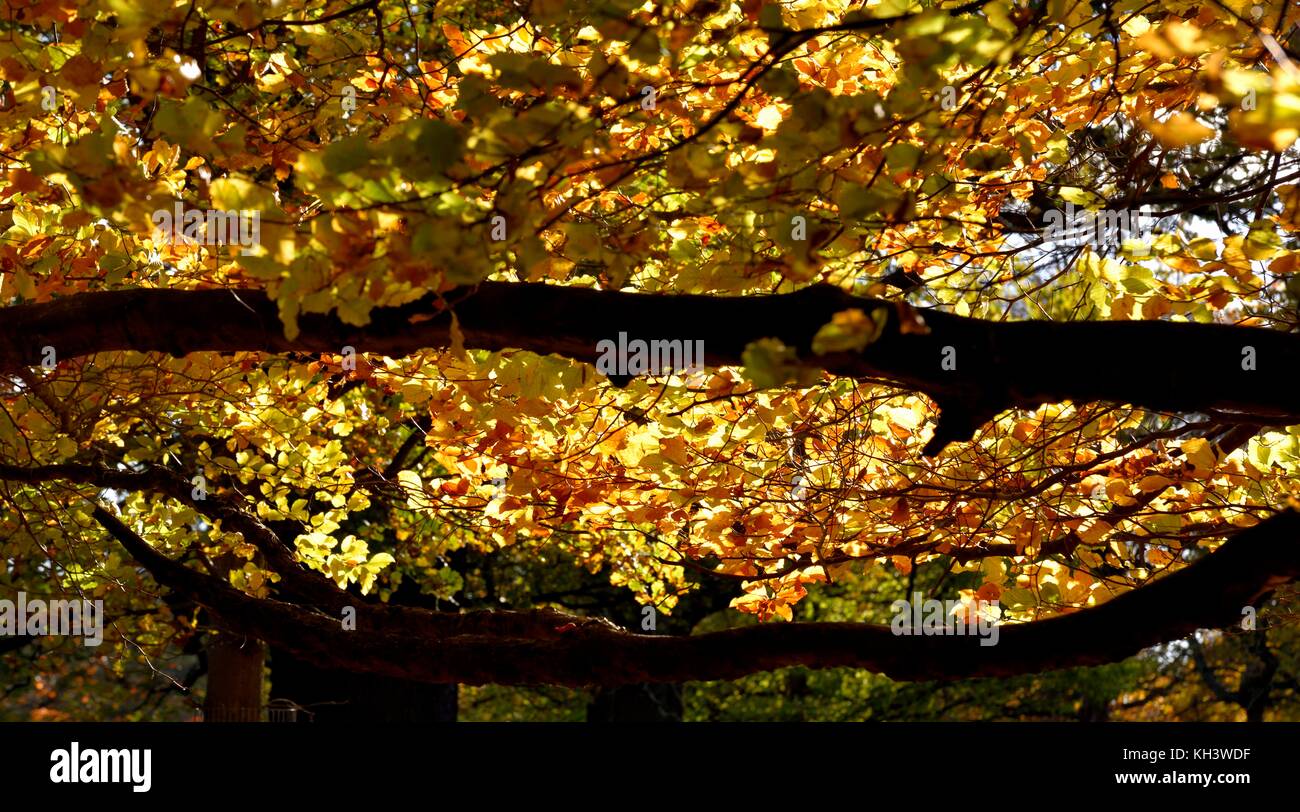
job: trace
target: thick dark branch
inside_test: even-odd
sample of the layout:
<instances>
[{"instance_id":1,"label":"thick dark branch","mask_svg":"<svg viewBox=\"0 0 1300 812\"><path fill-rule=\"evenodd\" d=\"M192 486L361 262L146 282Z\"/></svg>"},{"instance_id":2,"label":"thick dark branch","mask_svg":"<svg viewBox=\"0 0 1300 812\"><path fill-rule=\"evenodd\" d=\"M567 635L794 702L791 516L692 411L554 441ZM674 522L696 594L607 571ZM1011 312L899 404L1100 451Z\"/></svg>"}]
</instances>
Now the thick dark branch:
<instances>
[{"instance_id":1,"label":"thick dark branch","mask_svg":"<svg viewBox=\"0 0 1300 812\"><path fill-rule=\"evenodd\" d=\"M448 614L403 607L357 605L356 630L348 630L327 614L291 604L253 598L160 556L101 509L95 515L162 584L184 591L208 607L231 629L268 641L324 666L435 682L597 684L737 678L758 671L790 666L863 668L907 680L997 677L1118 661L1152 645L1182 637L1200 628L1223 627L1240 620L1242 610L1282 583L1300 577L1300 513L1289 510L1235 536L1212 555L1176 573L1099 606L1043 621L1001 627L997 645L982 646L975 636L897 636L887 627L853 623L770 623L692 636L635 635L599 621L547 611Z\"/></svg>"},{"instance_id":2,"label":"thick dark branch","mask_svg":"<svg viewBox=\"0 0 1300 812\"><path fill-rule=\"evenodd\" d=\"M739 365L746 345L759 338L775 337L798 350L801 360L839 375L884 379L930 396L946 413L926 453L935 453L948 442L964 438L1002 409L1068 400L1121 402L1164 410L1249 412L1255 420L1274 418L1278 423L1300 422L1300 389L1279 384L1300 365L1300 335L1257 328L1154 321L1059 322L990 322L933 311L919 311L929 331L903 330L894 304L856 297L822 284L789 294L745 297L635 294L542 284L487 282L449 292L468 347L495 350L515 348L595 362L598 342L627 333L629 340L701 340L707 365ZM433 297L397 308L376 309L367 327L352 327L332 315L302 315L300 336L291 341L284 336L275 303L258 290L132 290L79 295L48 303L6 308L0 326L0 373L38 364L47 345L63 358L110 350L164 351L179 355L195 351L340 352L345 348L393 356L450 344L449 315ZM836 312L852 307L889 314L884 334L864 351L813 355L811 338Z\"/></svg>"}]
</instances>

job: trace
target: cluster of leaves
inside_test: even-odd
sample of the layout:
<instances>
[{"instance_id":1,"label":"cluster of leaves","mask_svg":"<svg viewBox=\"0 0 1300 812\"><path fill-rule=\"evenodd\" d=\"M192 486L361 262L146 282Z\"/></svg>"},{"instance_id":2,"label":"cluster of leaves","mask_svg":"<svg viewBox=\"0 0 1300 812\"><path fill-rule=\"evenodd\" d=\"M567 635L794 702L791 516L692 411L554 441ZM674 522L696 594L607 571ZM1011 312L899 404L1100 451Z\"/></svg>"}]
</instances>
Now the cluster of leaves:
<instances>
[{"instance_id":1,"label":"cluster of leaves","mask_svg":"<svg viewBox=\"0 0 1300 812\"><path fill-rule=\"evenodd\" d=\"M234 0L14 0L0 23L0 306L127 288L265 289L292 339L304 314L331 313L362 327L374 311L489 279L663 293L756 294L828 282L852 291L989 319L1165 319L1296 328L1300 213L1300 88L1292 32L1300 11L1286 0L947 3L916 0L532 2L523 12L503 4L326 1L292 8ZM961 596L1001 599L1004 620L1024 621L1096 605L1193 561L1296 495L1300 427L1273 427L1239 438L1221 415L1155 413L1117 404L1056 404L1007 412L934 459L920 454L938 413L930 401L886 383L790 372L788 350L773 340L750 346L745 366L639 378L617 387L586 365L554 356L448 347L392 358L349 347L324 355L102 353L0 379L0 460L23 466L78 462L173 470L284 532L304 562L354 591L471 606L506 599L480 563L503 552L546 566L563 560L668 613L704 578L734 585L734 607L762 618L791 618L814 584L856 584L937 569L961 580ZM193 605L164 606L89 517L93 486L0 482L0 573L7 587L36 586L110 600L109 615L130 619L111 643L124 657L156 656L203 624ZM278 577L244 535L174 496L138 491L109 494L131 526L160 551L221 575L252 596L271 595ZM1163 230L1148 247L1063 246L1041 239L1042 212L1068 203L1089 209L1153 207ZM153 230L153 211L184 207L258 212L261 242L251 248L170 243ZM866 313L849 310L818 335L817 352L861 349L880 329ZM1061 347L1062 365L1088 347ZM691 325L663 325L689 340Z\"/></svg>"}]
</instances>

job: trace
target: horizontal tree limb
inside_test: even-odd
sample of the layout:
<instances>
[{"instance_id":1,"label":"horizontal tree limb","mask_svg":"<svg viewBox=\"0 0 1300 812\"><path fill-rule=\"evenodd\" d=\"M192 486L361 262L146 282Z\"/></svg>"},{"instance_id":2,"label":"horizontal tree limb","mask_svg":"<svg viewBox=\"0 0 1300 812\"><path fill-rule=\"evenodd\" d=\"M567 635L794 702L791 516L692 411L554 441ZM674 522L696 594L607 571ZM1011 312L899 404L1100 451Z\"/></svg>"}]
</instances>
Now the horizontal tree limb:
<instances>
[{"instance_id":1,"label":"horizontal tree limb","mask_svg":"<svg viewBox=\"0 0 1300 812\"><path fill-rule=\"evenodd\" d=\"M977 636L897 636L887 627L856 623L768 623L690 636L632 634L603 621L551 611L441 613L413 608L357 603L354 629L345 628L341 616L279 601L253 598L162 556L101 507L94 516L162 585L185 592L214 613L227 627L282 647L320 666L440 683L602 685L738 678L751 673L790 666L862 668L902 680L948 680L977 677L998 677L1119 661L1157 643L1175 640L1201 628L1220 628L1239 622L1244 610L1277 586L1300 577L1300 513L1289 509L1233 537L1212 554L1178 572L1101 605L1046 620L1000 627L997 645L983 646Z\"/></svg>"},{"instance_id":2,"label":"horizontal tree limb","mask_svg":"<svg viewBox=\"0 0 1300 812\"><path fill-rule=\"evenodd\" d=\"M451 343L451 317L443 302L452 302L467 347L491 350L515 348L595 363L598 342L627 332L629 340L700 340L708 366L740 365L747 344L771 336L796 349L802 362L839 375L887 380L931 397L943 412L926 454L935 454L950 442L969 438L980 425L1004 409L1064 401L1111 401L1164 410L1247 412L1257 421L1300 422L1300 389L1281 384L1300 367L1300 335L1259 328L1157 321L1050 322L1044 321L992 322L853 296L831 285L817 285L789 294L736 297L640 294L533 283L486 282L398 307L375 309L367 327L348 326L334 315L304 314L295 340L285 338L275 302L260 290L132 290L82 294L46 303L5 307L0 323L0 374L40 364L44 347L53 347L58 359L114 350L161 351L180 356L197 350L340 353L344 347L395 357ZM813 336L836 312L851 308L888 314L883 334L862 352L812 353Z\"/></svg>"}]
</instances>

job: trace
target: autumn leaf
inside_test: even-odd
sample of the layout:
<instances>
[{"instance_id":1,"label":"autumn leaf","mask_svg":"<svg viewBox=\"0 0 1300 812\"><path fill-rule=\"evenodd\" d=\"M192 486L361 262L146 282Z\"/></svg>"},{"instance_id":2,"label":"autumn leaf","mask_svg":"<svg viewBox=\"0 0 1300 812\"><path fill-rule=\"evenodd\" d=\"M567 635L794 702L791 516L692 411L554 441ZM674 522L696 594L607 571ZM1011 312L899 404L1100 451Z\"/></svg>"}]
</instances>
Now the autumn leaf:
<instances>
[{"instance_id":1,"label":"autumn leaf","mask_svg":"<svg viewBox=\"0 0 1300 812\"><path fill-rule=\"evenodd\" d=\"M887 320L887 311L880 309L873 310L870 315L857 308L852 308L835 314L830 322L820 328L813 338L812 346L814 353L820 355L832 352L853 351L861 351L879 338L883 331Z\"/></svg>"},{"instance_id":2,"label":"autumn leaf","mask_svg":"<svg viewBox=\"0 0 1300 812\"><path fill-rule=\"evenodd\" d=\"M1292 718L1290 565L1279 542L1295 536L1300 447L1293 369L1300 281L1300 89L1293 68L1295 3L1157 4L872 2L492 3L141 4L37 0L13 4L0 45L0 311L0 530L7 590L104 602L111 629L95 653L52 643L10 652L3 713L15 719L174 716L221 695L222 640L268 641L274 653L242 674L251 706L272 692L324 716L377 707L355 687L380 678L460 688L460 714L578 718L632 684L692 686L665 706L693 718L764 710L790 718L945 713L954 718ZM878 634L894 600L922 594L969 616L975 601L998 601L998 652ZM1248 601L1261 612L1256 632L1197 635L1209 671L1259 680L1215 692L1183 643L1197 629L1221 628ZM328 652L330 705L283 666L324 653ZM220 239L204 226L256 212L256 227ZM932 703L897 702L907 680L926 682ZM1083 634L1038 635L1062 614ZM804 672L827 663L844 667L826 682ZM1257 660L1264 629L1279 667Z\"/></svg>"},{"instance_id":3,"label":"autumn leaf","mask_svg":"<svg viewBox=\"0 0 1300 812\"><path fill-rule=\"evenodd\" d=\"M1179 112L1163 121L1144 119L1143 124L1159 141L1163 146L1173 149L1179 149L1199 143L1213 136L1215 131L1199 122L1195 117L1188 113Z\"/></svg>"}]
</instances>

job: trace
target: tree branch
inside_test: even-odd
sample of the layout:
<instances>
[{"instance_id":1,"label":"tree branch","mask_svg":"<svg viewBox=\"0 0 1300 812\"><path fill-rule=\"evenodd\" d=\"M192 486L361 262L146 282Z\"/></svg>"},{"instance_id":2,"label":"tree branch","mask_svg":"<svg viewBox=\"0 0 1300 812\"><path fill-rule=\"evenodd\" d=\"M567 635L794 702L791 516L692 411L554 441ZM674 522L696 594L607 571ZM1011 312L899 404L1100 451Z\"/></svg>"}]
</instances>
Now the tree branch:
<instances>
[{"instance_id":1,"label":"tree branch","mask_svg":"<svg viewBox=\"0 0 1300 812\"><path fill-rule=\"evenodd\" d=\"M995 677L1115 662L1150 646L1182 637L1200 628L1223 627L1240 619L1241 609L1284 582L1300 577L1300 514L1290 509L1228 540L1214 554L1156 582L1095 607L1042 621L1002 626L997 644L983 647L975 636L897 636L887 627L855 623L769 623L691 636L636 635L599 620L550 611L439 613L416 608L357 604L356 630L345 630L339 620L310 608L251 597L161 556L100 507L94 516L165 586L182 590L207 607L231 629L278 645L321 666L434 682L486 683L623 684L639 682L732 679L754 672L790 666L863 668L898 679L917 680Z\"/></svg>"},{"instance_id":2,"label":"tree branch","mask_svg":"<svg viewBox=\"0 0 1300 812\"><path fill-rule=\"evenodd\" d=\"M930 397L946 412L926 454L965 437L1003 409L1069 400L1121 402L1161 410L1249 412L1255 421L1300 422L1300 389L1278 385L1281 376L1300 367L1300 335L1258 328L1156 321L1056 322L991 322L853 296L825 284L788 294L740 297L639 294L531 283L486 282L444 294L454 305L467 347L491 350L516 348L593 363L600 357L596 343L627 333L628 340L701 340L707 365L740 365L745 347L757 338L774 337L795 348L803 362L838 375L887 380ZM6 307L0 327L0 374L39 363L43 346L53 346L60 358L114 350L161 351L179 355L195 351L341 352L343 347L396 357L424 348L450 345L450 315L434 296L400 307L375 309L367 327L348 326L333 315L303 314L296 339L285 339L276 304L259 290L127 290L78 295L47 303ZM880 338L861 352L812 353L813 336L838 310L884 311L888 320ZM1248 353L1254 357L1253 369L1242 368Z\"/></svg>"}]
</instances>

